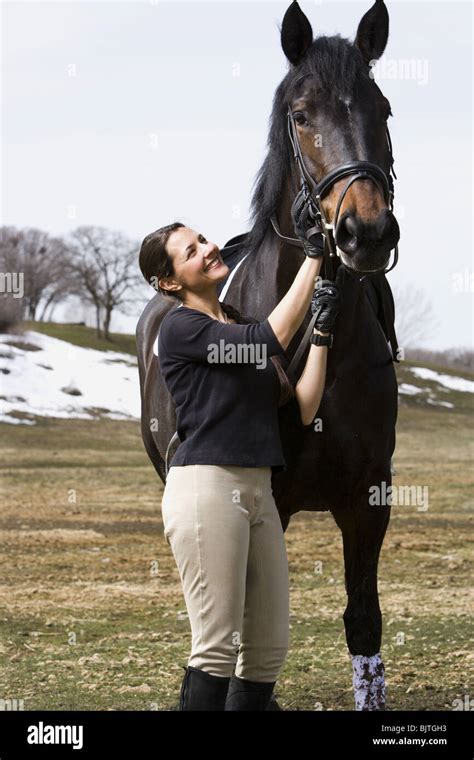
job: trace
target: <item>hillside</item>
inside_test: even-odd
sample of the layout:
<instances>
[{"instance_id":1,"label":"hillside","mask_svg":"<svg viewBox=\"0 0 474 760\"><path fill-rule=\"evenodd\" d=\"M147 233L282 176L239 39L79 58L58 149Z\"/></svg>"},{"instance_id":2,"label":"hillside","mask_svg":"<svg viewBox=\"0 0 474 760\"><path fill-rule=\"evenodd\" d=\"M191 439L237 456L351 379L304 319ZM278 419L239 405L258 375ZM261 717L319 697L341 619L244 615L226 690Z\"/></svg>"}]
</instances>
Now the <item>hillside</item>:
<instances>
[{"instance_id":1,"label":"hillside","mask_svg":"<svg viewBox=\"0 0 474 760\"><path fill-rule=\"evenodd\" d=\"M0 408L0 421L16 424L35 424L35 417L53 417L94 419L104 417L112 419L138 419L140 415L139 383L134 335L112 335L113 343L97 338L94 329L75 324L35 323L35 330L27 329L15 335L0 334L0 369L1 375ZM396 367L399 384L400 404L410 407L467 412L472 410L474 380L472 375L430 366L422 366L403 362Z\"/></svg>"}]
</instances>

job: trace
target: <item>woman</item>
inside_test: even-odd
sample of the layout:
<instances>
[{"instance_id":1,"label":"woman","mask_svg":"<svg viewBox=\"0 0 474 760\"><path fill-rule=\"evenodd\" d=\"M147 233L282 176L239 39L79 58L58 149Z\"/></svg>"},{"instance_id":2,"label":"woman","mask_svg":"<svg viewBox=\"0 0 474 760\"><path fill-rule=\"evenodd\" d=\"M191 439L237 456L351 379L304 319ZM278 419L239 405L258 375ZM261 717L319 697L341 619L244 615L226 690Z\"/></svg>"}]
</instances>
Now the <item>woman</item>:
<instances>
[{"instance_id":1,"label":"woman","mask_svg":"<svg viewBox=\"0 0 474 760\"><path fill-rule=\"evenodd\" d=\"M146 280L164 294L177 300L179 307L168 312L161 323L158 345L160 370L176 407L178 437L181 442L171 462L162 501L164 532L178 566L192 632L192 649L181 687L179 710L266 710L288 650L289 620L288 565L283 531L271 487L271 472L286 469L279 436L277 407L281 400L279 374L270 358L284 352L305 317L314 291L322 260L322 250L304 242L306 256L288 292L264 322L242 324L237 310L219 302L216 287L229 274L216 245L177 221L146 236L140 249L140 268ZM324 388L327 346L311 345L305 368L295 388L303 425L310 425L318 408ZM326 303L315 325L315 334L327 335L338 308Z\"/></svg>"}]
</instances>

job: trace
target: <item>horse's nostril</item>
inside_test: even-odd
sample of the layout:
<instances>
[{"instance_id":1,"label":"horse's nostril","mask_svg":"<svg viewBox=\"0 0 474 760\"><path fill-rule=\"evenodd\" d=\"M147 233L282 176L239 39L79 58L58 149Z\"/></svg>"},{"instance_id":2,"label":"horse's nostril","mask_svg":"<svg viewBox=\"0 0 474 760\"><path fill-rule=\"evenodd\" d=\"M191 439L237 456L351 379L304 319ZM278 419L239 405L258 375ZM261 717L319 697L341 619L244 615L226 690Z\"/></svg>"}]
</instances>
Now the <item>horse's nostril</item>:
<instances>
[{"instance_id":1,"label":"horse's nostril","mask_svg":"<svg viewBox=\"0 0 474 760\"><path fill-rule=\"evenodd\" d=\"M355 219L351 216L347 216L344 220L345 227L348 232L352 235L355 235L357 231L357 225Z\"/></svg>"},{"instance_id":2,"label":"horse's nostril","mask_svg":"<svg viewBox=\"0 0 474 760\"><path fill-rule=\"evenodd\" d=\"M341 219L337 226L336 239L337 244L340 249L349 254L357 250L359 243L358 237L356 233L358 232L357 220L352 215L348 215Z\"/></svg>"},{"instance_id":3,"label":"horse's nostril","mask_svg":"<svg viewBox=\"0 0 474 760\"><path fill-rule=\"evenodd\" d=\"M338 248L350 256L359 253L363 250L371 255L377 251L389 250L395 247L399 238L399 228L393 213L387 209L383 209L375 221L366 222L356 214L348 213L342 217L337 225L335 238Z\"/></svg>"}]
</instances>

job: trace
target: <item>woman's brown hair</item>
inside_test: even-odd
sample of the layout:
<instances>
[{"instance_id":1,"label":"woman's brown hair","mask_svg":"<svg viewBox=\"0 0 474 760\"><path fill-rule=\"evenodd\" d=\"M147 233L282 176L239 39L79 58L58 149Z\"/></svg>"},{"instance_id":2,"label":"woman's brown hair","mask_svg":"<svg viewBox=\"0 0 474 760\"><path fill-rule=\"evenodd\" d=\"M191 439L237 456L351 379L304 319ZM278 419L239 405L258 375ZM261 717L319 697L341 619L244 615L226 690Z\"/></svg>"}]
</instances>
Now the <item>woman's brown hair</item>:
<instances>
[{"instance_id":1,"label":"woman's brown hair","mask_svg":"<svg viewBox=\"0 0 474 760\"><path fill-rule=\"evenodd\" d=\"M146 281L156 290L165 296L180 300L182 299L178 291L169 291L159 286L159 279L167 277L173 277L174 273L173 261L166 248L166 245L171 234L176 230L186 226L182 223L177 221L156 230L145 237L141 245L139 256L139 265L142 273Z\"/></svg>"}]
</instances>

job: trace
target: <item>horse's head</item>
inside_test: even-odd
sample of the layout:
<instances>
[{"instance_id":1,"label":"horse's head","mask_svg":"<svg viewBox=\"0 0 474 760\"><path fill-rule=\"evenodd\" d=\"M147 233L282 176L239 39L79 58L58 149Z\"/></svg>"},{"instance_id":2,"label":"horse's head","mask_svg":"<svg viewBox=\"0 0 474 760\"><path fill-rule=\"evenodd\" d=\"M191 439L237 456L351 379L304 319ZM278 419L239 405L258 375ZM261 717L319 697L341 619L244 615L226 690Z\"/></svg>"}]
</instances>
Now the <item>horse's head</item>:
<instances>
[{"instance_id":1,"label":"horse's head","mask_svg":"<svg viewBox=\"0 0 474 760\"><path fill-rule=\"evenodd\" d=\"M368 272L383 269L399 239L399 226L391 209L390 176L392 159L387 120L391 112L390 104L373 79L371 66L383 53L388 37L388 13L383 0L378 0L360 21L354 44L339 36L314 38L310 23L295 0L286 12L281 29L281 46L292 67L280 86L280 119L285 118L289 107L305 167L317 190L321 187L320 206L323 223L334 224L334 240L343 264L357 272ZM363 164L356 162L367 162L368 172L355 178L354 174L363 169ZM354 171L347 166L355 162Z\"/></svg>"}]
</instances>

